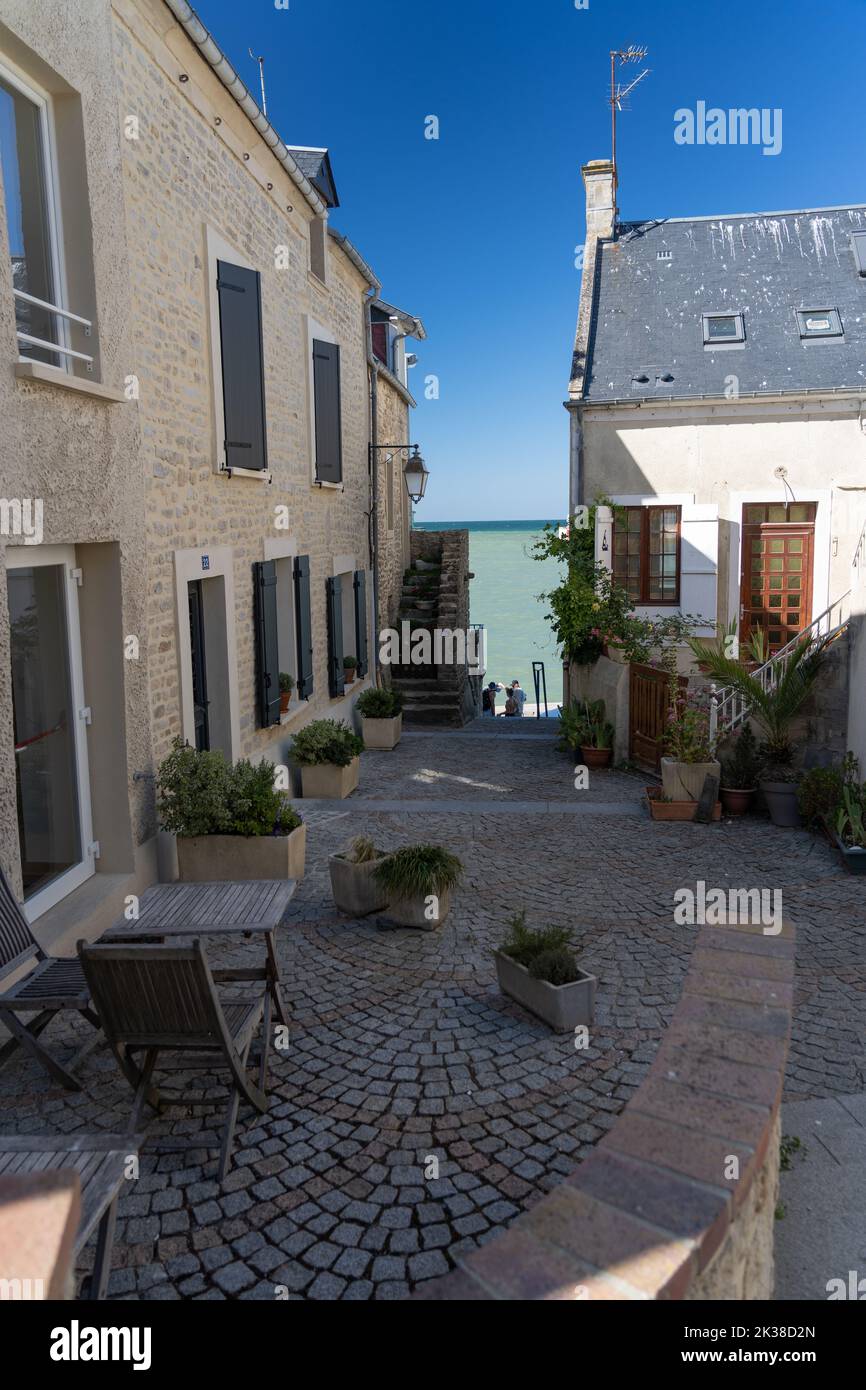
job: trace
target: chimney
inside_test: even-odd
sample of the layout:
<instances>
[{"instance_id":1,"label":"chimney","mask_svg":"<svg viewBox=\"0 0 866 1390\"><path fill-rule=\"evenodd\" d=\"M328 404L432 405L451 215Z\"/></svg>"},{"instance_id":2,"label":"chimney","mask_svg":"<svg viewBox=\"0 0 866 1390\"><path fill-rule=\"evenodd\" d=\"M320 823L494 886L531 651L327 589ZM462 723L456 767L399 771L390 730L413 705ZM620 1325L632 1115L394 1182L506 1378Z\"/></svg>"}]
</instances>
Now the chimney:
<instances>
[{"instance_id":1,"label":"chimney","mask_svg":"<svg viewBox=\"0 0 866 1390\"><path fill-rule=\"evenodd\" d=\"M586 190L586 208L587 242L591 244L596 238L609 239L615 236L614 184L614 165L609 159L591 161L583 166L581 170Z\"/></svg>"}]
</instances>

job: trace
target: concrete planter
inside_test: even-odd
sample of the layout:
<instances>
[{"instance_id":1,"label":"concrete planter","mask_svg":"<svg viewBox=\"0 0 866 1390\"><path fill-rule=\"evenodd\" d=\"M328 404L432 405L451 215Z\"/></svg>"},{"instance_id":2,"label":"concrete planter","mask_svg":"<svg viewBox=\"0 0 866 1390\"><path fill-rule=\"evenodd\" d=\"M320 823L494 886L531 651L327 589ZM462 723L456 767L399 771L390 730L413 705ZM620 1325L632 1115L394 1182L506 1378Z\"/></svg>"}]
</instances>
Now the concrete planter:
<instances>
[{"instance_id":1,"label":"concrete planter","mask_svg":"<svg viewBox=\"0 0 866 1390\"><path fill-rule=\"evenodd\" d=\"M451 894L449 889L438 895L439 916L434 920L429 920L426 915L426 896L420 894L407 897L393 897L389 900L385 920L391 925L416 928L433 932L445 919L451 907Z\"/></svg>"},{"instance_id":2,"label":"concrete planter","mask_svg":"<svg viewBox=\"0 0 866 1390\"><path fill-rule=\"evenodd\" d=\"M720 780L721 769L719 761L712 761L697 763L683 763L667 757L662 757L661 762L662 783L664 794L674 801L700 800L706 776L711 775Z\"/></svg>"},{"instance_id":3,"label":"concrete planter","mask_svg":"<svg viewBox=\"0 0 866 1390\"><path fill-rule=\"evenodd\" d=\"M302 824L286 836L249 836L213 835L192 837L178 836L176 842L180 881L190 882L243 881L265 879L301 879L305 871L306 824Z\"/></svg>"},{"instance_id":4,"label":"concrete planter","mask_svg":"<svg viewBox=\"0 0 866 1390\"><path fill-rule=\"evenodd\" d=\"M402 732L402 712L388 718L374 718L361 716L361 730L365 748L379 750L392 750L399 743Z\"/></svg>"},{"instance_id":5,"label":"concrete planter","mask_svg":"<svg viewBox=\"0 0 866 1390\"><path fill-rule=\"evenodd\" d=\"M849 871L854 874L866 874L866 849L858 846L846 846L839 835L833 832L832 837L838 850L842 862Z\"/></svg>"},{"instance_id":6,"label":"concrete planter","mask_svg":"<svg viewBox=\"0 0 866 1390\"><path fill-rule=\"evenodd\" d=\"M355 864L342 853L329 855L329 871L334 902L339 911L351 917L362 917L385 908L388 902L387 894L375 876L375 870L383 861L383 857Z\"/></svg>"},{"instance_id":7,"label":"concrete planter","mask_svg":"<svg viewBox=\"0 0 866 1390\"><path fill-rule=\"evenodd\" d=\"M580 1024L592 1024L597 978L581 971L577 980L569 984L556 986L546 981L534 979L525 967L497 949L494 953L499 986L502 991L544 1022L556 1033L570 1032Z\"/></svg>"},{"instance_id":8,"label":"concrete planter","mask_svg":"<svg viewBox=\"0 0 866 1390\"><path fill-rule=\"evenodd\" d=\"M358 787L360 758L356 756L346 767L329 764L302 765L301 771L302 783L302 794L304 798L343 799Z\"/></svg>"},{"instance_id":9,"label":"concrete planter","mask_svg":"<svg viewBox=\"0 0 866 1390\"><path fill-rule=\"evenodd\" d=\"M780 782L766 781L762 779L759 785L773 824L780 827L791 828L802 826L802 819L798 806L796 784L792 782Z\"/></svg>"}]
</instances>

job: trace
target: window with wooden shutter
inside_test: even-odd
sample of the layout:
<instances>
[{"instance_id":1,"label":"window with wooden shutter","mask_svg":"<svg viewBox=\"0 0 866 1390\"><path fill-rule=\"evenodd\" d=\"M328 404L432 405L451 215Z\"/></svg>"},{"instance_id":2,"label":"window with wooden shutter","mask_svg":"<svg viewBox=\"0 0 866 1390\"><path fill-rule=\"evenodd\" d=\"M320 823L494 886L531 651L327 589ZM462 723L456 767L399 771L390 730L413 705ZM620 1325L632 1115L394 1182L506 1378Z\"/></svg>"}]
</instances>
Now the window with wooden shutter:
<instances>
[{"instance_id":1,"label":"window with wooden shutter","mask_svg":"<svg viewBox=\"0 0 866 1390\"><path fill-rule=\"evenodd\" d=\"M366 571L357 569L354 574L353 584L354 592L355 642L355 653L358 661L357 674L359 678L366 675L368 667L367 601L366 596Z\"/></svg>"},{"instance_id":2,"label":"window with wooden shutter","mask_svg":"<svg viewBox=\"0 0 866 1390\"><path fill-rule=\"evenodd\" d=\"M297 639L297 699L308 699L313 693L313 653L310 586L310 563L308 554L294 558L295 624Z\"/></svg>"},{"instance_id":3,"label":"window with wooden shutter","mask_svg":"<svg viewBox=\"0 0 866 1390\"><path fill-rule=\"evenodd\" d=\"M313 365L315 432L315 460L316 478L317 482L338 483L342 481L341 411L340 394L340 348L335 344L313 339Z\"/></svg>"},{"instance_id":4,"label":"window with wooden shutter","mask_svg":"<svg viewBox=\"0 0 866 1390\"><path fill-rule=\"evenodd\" d=\"M340 575L326 580L328 653L329 692L332 698L340 696L344 693L345 686L343 661L342 588Z\"/></svg>"},{"instance_id":5,"label":"window with wooden shutter","mask_svg":"<svg viewBox=\"0 0 866 1390\"><path fill-rule=\"evenodd\" d=\"M263 471L267 468L264 377L259 273L218 259L217 264L217 284L219 305L225 463L227 468Z\"/></svg>"},{"instance_id":6,"label":"window with wooden shutter","mask_svg":"<svg viewBox=\"0 0 866 1390\"><path fill-rule=\"evenodd\" d=\"M278 648L277 597L277 577L275 561L256 562L253 566L255 631L256 639L257 695L259 726L265 728L280 724L279 656Z\"/></svg>"},{"instance_id":7,"label":"window with wooden shutter","mask_svg":"<svg viewBox=\"0 0 866 1390\"><path fill-rule=\"evenodd\" d=\"M659 605L678 604L680 594L680 507L652 506L615 507L613 533L613 577L636 603Z\"/></svg>"}]
</instances>

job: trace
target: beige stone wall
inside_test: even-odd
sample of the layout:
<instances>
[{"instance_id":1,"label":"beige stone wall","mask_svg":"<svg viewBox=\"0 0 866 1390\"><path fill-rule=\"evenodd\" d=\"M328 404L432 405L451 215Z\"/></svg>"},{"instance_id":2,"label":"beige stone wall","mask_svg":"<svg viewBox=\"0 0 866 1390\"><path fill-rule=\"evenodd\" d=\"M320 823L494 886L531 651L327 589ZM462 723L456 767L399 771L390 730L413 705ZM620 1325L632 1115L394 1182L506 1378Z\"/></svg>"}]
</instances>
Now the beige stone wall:
<instances>
[{"instance_id":1,"label":"beige stone wall","mask_svg":"<svg viewBox=\"0 0 866 1390\"><path fill-rule=\"evenodd\" d=\"M122 636L128 633L144 633L144 498L139 461L139 411L136 402L115 400L135 359L121 181L121 135L112 83L112 36L108 0L67 0L61 7L44 0L4 0L0 8L0 59L46 90L53 102L61 161L60 200L70 308L94 321L93 337L73 336L73 345L97 357L92 377L81 368L71 380L58 371L58 381L16 378L18 351L4 207L0 216L0 496L42 498L44 510L44 544L79 546L76 559L83 571L81 602L85 695L93 707L93 723L86 733L91 755L94 836L112 848L97 865L98 872L130 873L136 864L136 847L153 832L146 789L131 774L151 764L145 643L138 661L123 660ZM7 538L0 536L0 861L20 890L5 552ZM108 573L118 601L108 617L99 597ZM109 730L116 756L108 768L100 766L98 751Z\"/></svg>"},{"instance_id":2,"label":"beige stone wall","mask_svg":"<svg viewBox=\"0 0 866 1390\"><path fill-rule=\"evenodd\" d=\"M403 477L406 453L378 450L377 455L378 478L379 590L378 627L394 626L397 618L404 571L410 563L407 544L409 503ZM377 383L377 436L382 443L409 443L412 425L410 408L405 400L380 372Z\"/></svg>"},{"instance_id":3,"label":"beige stone wall","mask_svg":"<svg viewBox=\"0 0 866 1390\"><path fill-rule=\"evenodd\" d=\"M116 0L115 51L121 108L139 117L141 138L124 149L124 170L143 423L143 468L147 486L150 671L156 761L182 729L174 572L175 551L226 544L233 550L240 756L283 755L289 738L256 728L252 564L265 558L265 538L292 536L297 553L311 555L315 695L300 718L345 713L345 703L330 701L327 688L325 583L337 557L352 556L353 568L368 568L368 403L363 303L367 284L339 247L327 239L327 286L309 272L308 228L312 215L289 178L163 6L148 0ZM272 481L217 475L207 251L209 229L261 274L268 456ZM344 490L318 489L312 481L308 370L310 318L340 344ZM274 527L279 506L289 508L288 531ZM288 247L288 268L276 268L277 247Z\"/></svg>"}]
</instances>

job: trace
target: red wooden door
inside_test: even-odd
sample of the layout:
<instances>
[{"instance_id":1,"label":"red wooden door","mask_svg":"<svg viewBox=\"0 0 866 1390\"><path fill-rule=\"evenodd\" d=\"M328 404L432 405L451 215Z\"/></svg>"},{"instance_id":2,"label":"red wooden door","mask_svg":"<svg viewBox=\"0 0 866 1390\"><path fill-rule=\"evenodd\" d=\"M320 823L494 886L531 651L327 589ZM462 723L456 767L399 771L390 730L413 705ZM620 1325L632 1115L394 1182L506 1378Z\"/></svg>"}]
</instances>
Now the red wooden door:
<instances>
[{"instance_id":1,"label":"red wooden door","mask_svg":"<svg viewBox=\"0 0 866 1390\"><path fill-rule=\"evenodd\" d=\"M771 655L783 647L811 622L815 504L801 503L786 506L773 504L748 504L743 509L741 586L740 641L744 645L757 629L765 631Z\"/></svg>"}]
</instances>

